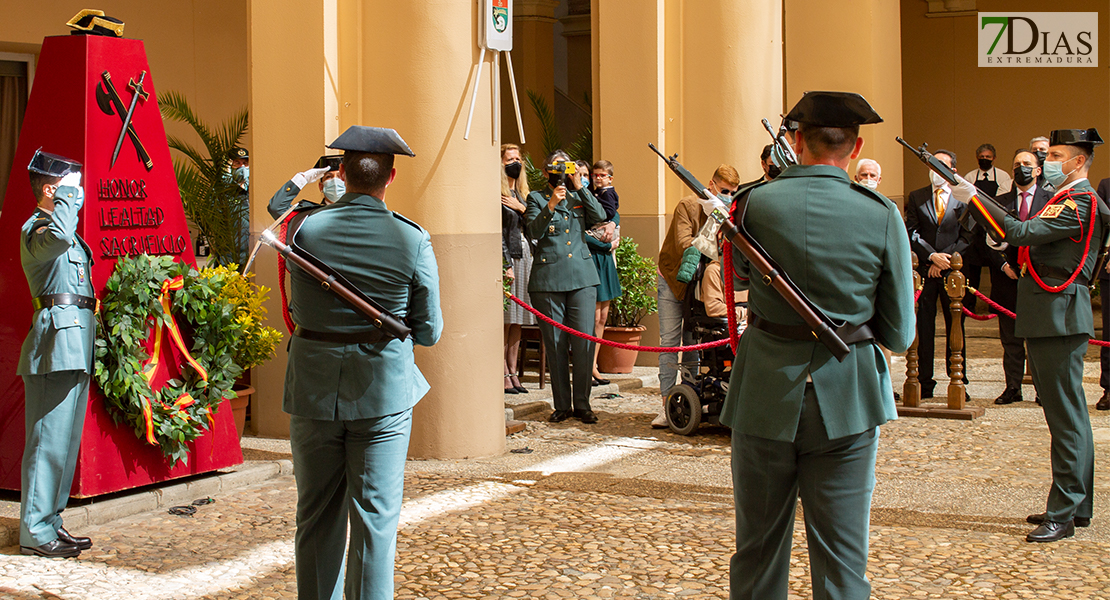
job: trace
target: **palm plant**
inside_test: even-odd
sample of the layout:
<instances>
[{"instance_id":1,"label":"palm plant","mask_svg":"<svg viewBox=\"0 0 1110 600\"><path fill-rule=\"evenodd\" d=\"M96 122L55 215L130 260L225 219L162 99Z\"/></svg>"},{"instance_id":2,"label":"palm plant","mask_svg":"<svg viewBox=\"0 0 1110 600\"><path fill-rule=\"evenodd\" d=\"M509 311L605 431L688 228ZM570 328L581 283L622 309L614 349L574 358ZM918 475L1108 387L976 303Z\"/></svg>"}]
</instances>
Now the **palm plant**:
<instances>
[{"instance_id":1,"label":"palm plant","mask_svg":"<svg viewBox=\"0 0 1110 600\"><path fill-rule=\"evenodd\" d=\"M527 90L528 99L533 111L540 122L541 138L541 144L544 158L558 149L564 149L573 161L582 160L592 165L592 124L587 122L574 142L568 147L564 148L557 121L554 112L544 97L532 90ZM534 164L530 156L526 156L524 162L530 188L534 190L543 190L547 184L547 177L543 174L542 167Z\"/></svg>"},{"instance_id":2,"label":"palm plant","mask_svg":"<svg viewBox=\"0 0 1110 600\"><path fill-rule=\"evenodd\" d=\"M249 206L238 184L229 177L230 155L248 129L248 112L245 107L233 115L224 123L214 129L200 119L181 93L170 91L159 95L158 101L163 119L187 123L202 141L203 149L194 147L176 136L168 136L167 141L170 148L181 153L185 158L175 157L173 165L186 216L199 230L201 235L208 241L213 259L217 264L225 266L238 263L241 271L240 247L242 238L249 226Z\"/></svg>"}]
</instances>

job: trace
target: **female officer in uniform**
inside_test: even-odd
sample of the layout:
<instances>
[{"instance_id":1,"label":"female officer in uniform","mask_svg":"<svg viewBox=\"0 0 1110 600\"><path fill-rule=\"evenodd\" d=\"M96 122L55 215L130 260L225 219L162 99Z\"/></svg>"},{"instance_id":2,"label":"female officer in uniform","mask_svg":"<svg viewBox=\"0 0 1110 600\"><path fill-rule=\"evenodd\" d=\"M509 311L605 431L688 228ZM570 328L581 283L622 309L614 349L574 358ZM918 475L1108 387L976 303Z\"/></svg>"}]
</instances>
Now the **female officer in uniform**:
<instances>
[{"instance_id":1,"label":"female officer in uniform","mask_svg":"<svg viewBox=\"0 0 1110 600\"><path fill-rule=\"evenodd\" d=\"M556 163L572 163L565 152L557 150L545 160L544 172L548 175L548 187L529 194L524 217L529 238L537 241L528 291L537 309L554 320L580 332L592 332L598 275L585 241L585 231L595 224L605 220L604 210L596 199L575 176L550 172ZM592 342L577 336L572 336L541 321L540 326L550 367L555 410L549 418L550 422L560 422L574 415L584 423L595 423L597 419L589 405L593 351ZM568 349L572 349L575 357L573 398L571 392Z\"/></svg>"}]
</instances>

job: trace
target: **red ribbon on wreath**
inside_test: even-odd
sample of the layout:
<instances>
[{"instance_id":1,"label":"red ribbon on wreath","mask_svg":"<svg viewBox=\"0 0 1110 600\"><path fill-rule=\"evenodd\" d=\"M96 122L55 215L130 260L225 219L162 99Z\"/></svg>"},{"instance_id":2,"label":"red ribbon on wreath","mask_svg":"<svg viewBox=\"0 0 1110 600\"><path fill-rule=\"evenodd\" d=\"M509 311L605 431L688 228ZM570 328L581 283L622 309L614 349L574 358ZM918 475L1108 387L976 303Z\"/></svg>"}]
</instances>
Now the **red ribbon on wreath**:
<instances>
[{"instance_id":1,"label":"red ribbon on wreath","mask_svg":"<svg viewBox=\"0 0 1110 600\"><path fill-rule=\"evenodd\" d=\"M165 318L156 318L154 345L149 359L145 364L142 374L149 384L164 364L160 361L163 339L163 329L169 330L169 337L185 359L197 372L203 381L208 382L207 372L191 355L172 313L171 306L170 291L183 289L185 279L181 276L163 281L159 298ZM142 410L145 423L147 443L157 445L153 431L153 420L151 399L144 397ZM195 403L195 399L187 393L182 393L173 404L173 408L178 411L188 407ZM212 417L209 413L210 427L212 424ZM170 408L160 402L164 408Z\"/></svg>"}]
</instances>

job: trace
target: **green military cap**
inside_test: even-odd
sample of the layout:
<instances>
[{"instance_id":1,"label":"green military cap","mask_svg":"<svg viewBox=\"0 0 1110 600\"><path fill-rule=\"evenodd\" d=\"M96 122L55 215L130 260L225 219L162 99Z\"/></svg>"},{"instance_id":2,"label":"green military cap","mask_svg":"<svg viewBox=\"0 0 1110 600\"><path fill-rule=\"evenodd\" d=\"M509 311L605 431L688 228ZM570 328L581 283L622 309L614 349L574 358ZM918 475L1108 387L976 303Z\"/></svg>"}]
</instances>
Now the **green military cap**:
<instances>
[{"instance_id":1,"label":"green military cap","mask_svg":"<svg viewBox=\"0 0 1110 600\"><path fill-rule=\"evenodd\" d=\"M1100 145L1104 142L1095 128L1087 129L1066 129L1054 130L1049 133L1050 145L1070 145L1082 147L1089 151L1093 151L1094 145Z\"/></svg>"},{"instance_id":2,"label":"green military cap","mask_svg":"<svg viewBox=\"0 0 1110 600\"><path fill-rule=\"evenodd\" d=\"M70 173L78 172L82 169L82 164L71 159L55 154L44 152L39 148L33 156L28 166L28 171L52 177L62 177Z\"/></svg>"},{"instance_id":3,"label":"green military cap","mask_svg":"<svg viewBox=\"0 0 1110 600\"><path fill-rule=\"evenodd\" d=\"M92 9L83 9L65 24L74 29L72 35L93 35L123 37L124 22L114 17L106 16L103 11Z\"/></svg>"},{"instance_id":4,"label":"green military cap","mask_svg":"<svg viewBox=\"0 0 1110 600\"><path fill-rule=\"evenodd\" d=\"M883 120L861 94L846 92L812 91L806 93L784 118L788 120L820 127L849 127L867 124L881 123Z\"/></svg>"},{"instance_id":5,"label":"green military cap","mask_svg":"<svg viewBox=\"0 0 1110 600\"><path fill-rule=\"evenodd\" d=\"M365 153L416 156L406 143L395 130L387 128L360 126L355 125L350 127L327 147L333 149Z\"/></svg>"},{"instance_id":6,"label":"green military cap","mask_svg":"<svg viewBox=\"0 0 1110 600\"><path fill-rule=\"evenodd\" d=\"M245 148L236 146L232 149L230 153L230 159L249 159L249 153Z\"/></svg>"},{"instance_id":7,"label":"green military cap","mask_svg":"<svg viewBox=\"0 0 1110 600\"><path fill-rule=\"evenodd\" d=\"M343 157L342 155L325 155L320 157L316 164L315 163L314 168L319 168L328 167L329 172L338 171Z\"/></svg>"}]
</instances>

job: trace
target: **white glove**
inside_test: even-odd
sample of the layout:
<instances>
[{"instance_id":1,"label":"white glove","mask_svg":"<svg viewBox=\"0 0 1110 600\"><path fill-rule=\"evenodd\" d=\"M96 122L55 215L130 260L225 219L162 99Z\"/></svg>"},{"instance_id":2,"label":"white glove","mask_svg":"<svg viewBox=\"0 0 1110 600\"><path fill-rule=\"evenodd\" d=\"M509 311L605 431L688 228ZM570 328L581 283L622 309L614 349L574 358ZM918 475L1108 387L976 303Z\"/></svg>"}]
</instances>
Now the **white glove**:
<instances>
[{"instance_id":1,"label":"white glove","mask_svg":"<svg viewBox=\"0 0 1110 600\"><path fill-rule=\"evenodd\" d=\"M294 175L291 180L298 188L302 189L309 184L315 182L321 178L330 170L329 167L321 167L319 168L314 168Z\"/></svg>"},{"instance_id":2,"label":"white glove","mask_svg":"<svg viewBox=\"0 0 1110 600\"><path fill-rule=\"evenodd\" d=\"M71 172L62 177L57 187L80 187L82 176L80 172Z\"/></svg>"},{"instance_id":3,"label":"white glove","mask_svg":"<svg viewBox=\"0 0 1110 600\"><path fill-rule=\"evenodd\" d=\"M713 260L718 260L718 253L716 243L710 240L700 236L697 236L692 242L692 246L696 248L705 256Z\"/></svg>"},{"instance_id":4,"label":"white glove","mask_svg":"<svg viewBox=\"0 0 1110 600\"><path fill-rule=\"evenodd\" d=\"M703 210L706 215L711 215L715 210L720 209L723 214L727 215L729 210L727 205L718 198L714 197L708 200L699 199Z\"/></svg>"},{"instance_id":5,"label":"white glove","mask_svg":"<svg viewBox=\"0 0 1110 600\"><path fill-rule=\"evenodd\" d=\"M954 174L959 184L952 186L952 197L957 200L967 205L971 199L976 195L976 188L970 183L957 174Z\"/></svg>"}]
</instances>

